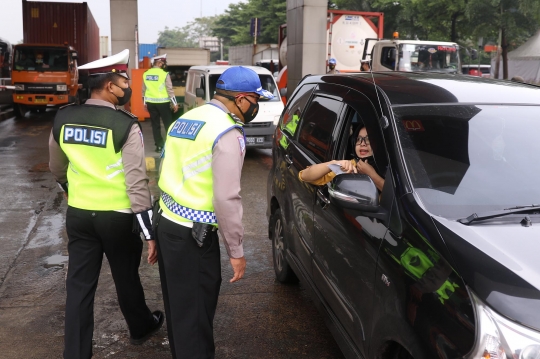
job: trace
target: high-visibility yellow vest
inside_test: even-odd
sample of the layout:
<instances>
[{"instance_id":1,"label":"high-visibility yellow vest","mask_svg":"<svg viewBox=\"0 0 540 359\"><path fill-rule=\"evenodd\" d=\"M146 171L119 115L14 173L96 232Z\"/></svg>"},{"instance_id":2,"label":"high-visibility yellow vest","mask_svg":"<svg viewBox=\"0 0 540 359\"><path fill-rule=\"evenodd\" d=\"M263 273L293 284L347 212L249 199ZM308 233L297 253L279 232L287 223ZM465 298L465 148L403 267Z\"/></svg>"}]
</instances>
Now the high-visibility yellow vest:
<instances>
[{"instance_id":1,"label":"high-visibility yellow vest","mask_svg":"<svg viewBox=\"0 0 540 359\"><path fill-rule=\"evenodd\" d=\"M291 121L288 122L285 126L285 128L288 132L292 138L295 134L299 121L299 116L295 114L292 117ZM282 136L279 141L280 145L285 149L287 149L289 144L286 136L282 135ZM282 130L283 132L283 127Z\"/></svg>"},{"instance_id":2,"label":"high-visibility yellow vest","mask_svg":"<svg viewBox=\"0 0 540 359\"><path fill-rule=\"evenodd\" d=\"M130 130L136 120L119 111L98 106L84 105L80 106L69 106L58 111L53 127L53 136L69 160L69 167L67 173L69 193L68 200L68 205L77 208L88 210L121 210L131 208L131 203L126 191L125 179L121 148L127 139Z\"/></svg>"},{"instance_id":3,"label":"high-visibility yellow vest","mask_svg":"<svg viewBox=\"0 0 540 359\"><path fill-rule=\"evenodd\" d=\"M145 95L145 102L154 103L165 103L170 101L167 91L166 86L166 77L168 73L161 69L156 67L148 70L143 74L143 80L145 84L146 88Z\"/></svg>"},{"instance_id":4,"label":"high-visibility yellow vest","mask_svg":"<svg viewBox=\"0 0 540 359\"><path fill-rule=\"evenodd\" d=\"M217 226L217 222L212 201L213 197L212 150L221 136L230 130L239 129L238 135L240 143L245 145L245 139L243 133L243 128L234 121L231 116L213 104L207 104L189 111L183 115L171 125L166 139L161 173L158 185L162 192L160 200L160 205L165 215L179 222L199 222L212 224Z\"/></svg>"}]
</instances>

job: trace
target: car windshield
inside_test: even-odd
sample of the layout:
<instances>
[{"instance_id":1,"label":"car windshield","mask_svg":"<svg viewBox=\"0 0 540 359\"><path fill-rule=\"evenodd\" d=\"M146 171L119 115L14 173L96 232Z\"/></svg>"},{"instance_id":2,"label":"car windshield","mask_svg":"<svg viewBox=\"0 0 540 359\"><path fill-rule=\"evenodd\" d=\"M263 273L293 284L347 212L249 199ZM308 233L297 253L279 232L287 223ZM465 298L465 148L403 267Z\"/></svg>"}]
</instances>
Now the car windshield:
<instances>
[{"instance_id":1,"label":"car windshield","mask_svg":"<svg viewBox=\"0 0 540 359\"><path fill-rule=\"evenodd\" d=\"M68 71L68 52L66 48L58 48L44 47L40 48L32 47L18 47L14 53L13 64L13 69L16 70L43 71Z\"/></svg>"},{"instance_id":2,"label":"car windshield","mask_svg":"<svg viewBox=\"0 0 540 359\"><path fill-rule=\"evenodd\" d=\"M270 75L258 74L259 78L261 82L262 88L270 92L274 95L273 99L268 101L281 101L276 87L274 78ZM217 81L221 74L209 75L209 84L210 98L212 98L215 92L216 86ZM261 101L267 101L269 100L261 99Z\"/></svg>"},{"instance_id":3,"label":"car windshield","mask_svg":"<svg viewBox=\"0 0 540 359\"><path fill-rule=\"evenodd\" d=\"M540 128L540 106L507 106L471 105L469 106L442 106L400 107L394 108L400 141L406 165L414 190L430 213L452 219L467 217L472 213L503 209L523 205L540 203L540 187L537 182L540 177L540 162L534 159L540 151L540 142L537 138Z\"/></svg>"},{"instance_id":4,"label":"car windshield","mask_svg":"<svg viewBox=\"0 0 540 359\"><path fill-rule=\"evenodd\" d=\"M399 49L398 71L443 72L457 72L457 69L460 69L459 54L457 46L453 45L423 44L400 44Z\"/></svg>"}]
</instances>

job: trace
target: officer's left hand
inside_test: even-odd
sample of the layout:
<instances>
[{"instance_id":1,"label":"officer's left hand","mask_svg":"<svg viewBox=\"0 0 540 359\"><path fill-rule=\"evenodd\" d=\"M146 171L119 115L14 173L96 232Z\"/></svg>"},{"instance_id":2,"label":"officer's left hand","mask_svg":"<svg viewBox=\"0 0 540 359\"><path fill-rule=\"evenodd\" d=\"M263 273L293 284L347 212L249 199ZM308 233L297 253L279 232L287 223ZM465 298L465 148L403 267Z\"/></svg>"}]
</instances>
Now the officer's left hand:
<instances>
[{"instance_id":1,"label":"officer's left hand","mask_svg":"<svg viewBox=\"0 0 540 359\"><path fill-rule=\"evenodd\" d=\"M157 261L157 249L155 240L149 240L148 242L147 240L148 246L148 260L147 258L148 263L152 265L156 263Z\"/></svg>"},{"instance_id":2,"label":"officer's left hand","mask_svg":"<svg viewBox=\"0 0 540 359\"><path fill-rule=\"evenodd\" d=\"M178 110L179 106L178 105L174 105L173 109L174 111L175 114Z\"/></svg>"}]
</instances>

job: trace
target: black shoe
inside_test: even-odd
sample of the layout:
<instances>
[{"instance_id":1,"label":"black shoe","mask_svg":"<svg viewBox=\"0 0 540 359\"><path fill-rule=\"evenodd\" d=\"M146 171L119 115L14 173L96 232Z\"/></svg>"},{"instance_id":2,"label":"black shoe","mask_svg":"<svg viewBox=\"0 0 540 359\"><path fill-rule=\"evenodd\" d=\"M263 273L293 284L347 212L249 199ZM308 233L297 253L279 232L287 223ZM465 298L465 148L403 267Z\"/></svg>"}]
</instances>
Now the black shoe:
<instances>
[{"instance_id":1,"label":"black shoe","mask_svg":"<svg viewBox=\"0 0 540 359\"><path fill-rule=\"evenodd\" d=\"M135 338L131 337L130 339L130 343L134 345L141 345L160 329L163 324L164 320L164 313L161 311L157 310L152 313L153 314L154 324L149 332L139 338Z\"/></svg>"},{"instance_id":2,"label":"black shoe","mask_svg":"<svg viewBox=\"0 0 540 359\"><path fill-rule=\"evenodd\" d=\"M163 152L162 151L162 147L160 146L156 146L156 147L155 151L159 153Z\"/></svg>"}]
</instances>

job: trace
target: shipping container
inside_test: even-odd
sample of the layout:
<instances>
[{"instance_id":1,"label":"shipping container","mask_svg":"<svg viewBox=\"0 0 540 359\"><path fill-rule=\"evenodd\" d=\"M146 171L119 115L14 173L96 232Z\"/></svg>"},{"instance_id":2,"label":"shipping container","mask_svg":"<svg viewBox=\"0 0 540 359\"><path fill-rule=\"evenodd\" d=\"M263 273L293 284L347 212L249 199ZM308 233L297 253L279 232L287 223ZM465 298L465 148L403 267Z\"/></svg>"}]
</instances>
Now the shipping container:
<instances>
[{"instance_id":1,"label":"shipping container","mask_svg":"<svg viewBox=\"0 0 540 359\"><path fill-rule=\"evenodd\" d=\"M157 50L158 46L157 44L139 44L139 61L142 61L144 57L152 58L158 54Z\"/></svg>"},{"instance_id":2,"label":"shipping container","mask_svg":"<svg viewBox=\"0 0 540 359\"><path fill-rule=\"evenodd\" d=\"M184 66L207 65L210 63L210 50L201 48L171 48L161 47L157 49L158 55L167 54L167 62L168 66Z\"/></svg>"},{"instance_id":3,"label":"shipping container","mask_svg":"<svg viewBox=\"0 0 540 359\"><path fill-rule=\"evenodd\" d=\"M242 65L246 66L257 65L263 63L268 63L272 61L275 63L277 68L279 60L279 50L277 44L264 44L250 45L229 46L229 65Z\"/></svg>"},{"instance_id":4,"label":"shipping container","mask_svg":"<svg viewBox=\"0 0 540 359\"><path fill-rule=\"evenodd\" d=\"M71 3L49 2L32 1L22 0L23 12L23 42L30 44L62 44L66 43L75 48L78 52L78 64L82 65L100 58L100 44L99 29L86 2L80 3Z\"/></svg>"}]
</instances>

